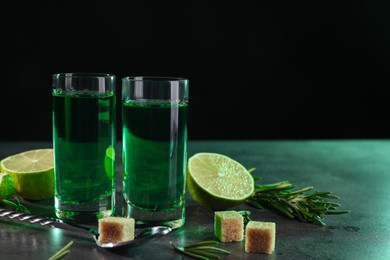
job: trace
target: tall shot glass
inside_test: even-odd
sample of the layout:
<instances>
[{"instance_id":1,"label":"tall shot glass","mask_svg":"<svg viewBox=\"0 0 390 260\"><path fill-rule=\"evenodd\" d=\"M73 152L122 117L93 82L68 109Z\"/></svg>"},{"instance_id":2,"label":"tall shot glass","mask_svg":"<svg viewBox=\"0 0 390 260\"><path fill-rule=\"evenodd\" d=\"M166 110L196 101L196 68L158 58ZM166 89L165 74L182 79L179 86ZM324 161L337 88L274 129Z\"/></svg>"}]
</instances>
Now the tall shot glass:
<instances>
[{"instance_id":1,"label":"tall shot glass","mask_svg":"<svg viewBox=\"0 0 390 260\"><path fill-rule=\"evenodd\" d=\"M80 222L92 222L99 218L112 215L114 211L115 187L115 173L116 117L115 75L99 73L61 73L52 75L52 109L54 161L55 201L55 214L62 219L70 219Z\"/></svg>"},{"instance_id":2,"label":"tall shot glass","mask_svg":"<svg viewBox=\"0 0 390 260\"><path fill-rule=\"evenodd\" d=\"M187 151L188 94L189 90L189 79L179 78L140 76L133 76L122 78L122 95L123 153L122 157L123 167L123 186L124 210L123 215L134 218L137 225L168 225L175 229L183 226L185 222L185 194Z\"/></svg>"}]
</instances>

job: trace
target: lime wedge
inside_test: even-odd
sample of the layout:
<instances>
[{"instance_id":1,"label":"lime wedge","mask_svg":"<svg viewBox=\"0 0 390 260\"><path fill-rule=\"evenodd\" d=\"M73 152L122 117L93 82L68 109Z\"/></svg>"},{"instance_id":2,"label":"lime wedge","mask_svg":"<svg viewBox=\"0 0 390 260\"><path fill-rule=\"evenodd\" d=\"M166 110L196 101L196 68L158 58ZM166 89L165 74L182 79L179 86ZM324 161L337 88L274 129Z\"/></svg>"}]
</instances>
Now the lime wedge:
<instances>
[{"instance_id":1,"label":"lime wedge","mask_svg":"<svg viewBox=\"0 0 390 260\"><path fill-rule=\"evenodd\" d=\"M15 194L15 190L14 184L11 177L6 173L0 173L0 202L4 199L6 199Z\"/></svg>"},{"instance_id":2,"label":"lime wedge","mask_svg":"<svg viewBox=\"0 0 390 260\"><path fill-rule=\"evenodd\" d=\"M5 158L0 162L1 171L9 174L13 181L15 188L16 194L31 200L39 200L49 198L54 195L54 172L53 153L53 149L37 149L35 150L31 150L20 153Z\"/></svg>"},{"instance_id":3,"label":"lime wedge","mask_svg":"<svg viewBox=\"0 0 390 260\"><path fill-rule=\"evenodd\" d=\"M213 153L197 153L189 158L187 166L187 188L192 198L199 204L214 210L225 210L245 202L254 192L254 180L252 176L245 167L230 157L221 154Z\"/></svg>"}]
</instances>

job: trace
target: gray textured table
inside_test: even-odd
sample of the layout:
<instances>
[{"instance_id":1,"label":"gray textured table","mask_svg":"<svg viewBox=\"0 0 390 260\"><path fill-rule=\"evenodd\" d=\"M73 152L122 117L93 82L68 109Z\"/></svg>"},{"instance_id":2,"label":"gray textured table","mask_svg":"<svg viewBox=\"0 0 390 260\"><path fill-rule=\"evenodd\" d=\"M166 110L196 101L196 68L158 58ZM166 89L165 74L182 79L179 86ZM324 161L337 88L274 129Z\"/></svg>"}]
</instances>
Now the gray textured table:
<instances>
[{"instance_id":1,"label":"gray textured table","mask_svg":"<svg viewBox=\"0 0 390 260\"><path fill-rule=\"evenodd\" d=\"M299 187L314 186L314 190L330 191L342 198L336 202L342 203L339 209L351 210L351 214L339 215L329 215L325 217L325 227L289 219L269 209L259 211L246 205L241 205L233 209L251 211L251 218L255 220L276 222L276 248L272 255L250 254L244 253L244 242L221 243L220 247L231 251L232 255L222 256L222 259L390 259L390 140L279 141L251 141L190 141L189 146L189 156L197 152L213 152L222 153L236 159L248 168L256 167L255 173L262 178L262 183L269 183L287 180ZM17 224L4 218L0 218L0 259L47 259L70 241L74 241L69 255L64 259L183 259L183 256L172 249L170 242L180 245L206 240L213 239L213 212L196 204L187 192L186 223L183 228L172 232L164 237L133 247L114 251L98 248L92 239L84 235L47 227L28 224ZM0 159L12 154L32 149L51 147L51 142L8 142L0 141ZM21 200L31 209L33 213L53 217L53 199L36 202ZM120 196L121 187L120 178L121 167L118 163L117 174L117 201L121 203Z\"/></svg>"}]
</instances>

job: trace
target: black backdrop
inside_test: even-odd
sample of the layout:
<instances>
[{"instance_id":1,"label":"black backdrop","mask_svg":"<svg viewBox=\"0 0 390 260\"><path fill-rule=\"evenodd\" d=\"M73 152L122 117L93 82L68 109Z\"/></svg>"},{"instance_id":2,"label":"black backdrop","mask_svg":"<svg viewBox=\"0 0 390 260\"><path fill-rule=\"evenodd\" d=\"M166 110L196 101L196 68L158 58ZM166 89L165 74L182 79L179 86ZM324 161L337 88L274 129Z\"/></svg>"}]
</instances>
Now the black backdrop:
<instances>
[{"instance_id":1,"label":"black backdrop","mask_svg":"<svg viewBox=\"0 0 390 260\"><path fill-rule=\"evenodd\" d=\"M66 1L44 4L35 1L29 4L16 2L10 6L3 6L2 13L10 17L4 21L2 59L3 71L0 98L0 140L51 140L51 74L61 72L101 72L117 74L118 106L118 139L121 138L120 97L121 77L132 75L174 76L187 77L190 81L190 106L189 139L277 139L344 138L390 138L390 127L387 122L389 110L390 28L390 5L373 1L362 2L350 1L322 1L318 3L301 4L294 1L236 1L218 4L207 1L182 1L177 3L162 1L153 4L148 1L96 1L92 4L73 3Z\"/></svg>"}]
</instances>

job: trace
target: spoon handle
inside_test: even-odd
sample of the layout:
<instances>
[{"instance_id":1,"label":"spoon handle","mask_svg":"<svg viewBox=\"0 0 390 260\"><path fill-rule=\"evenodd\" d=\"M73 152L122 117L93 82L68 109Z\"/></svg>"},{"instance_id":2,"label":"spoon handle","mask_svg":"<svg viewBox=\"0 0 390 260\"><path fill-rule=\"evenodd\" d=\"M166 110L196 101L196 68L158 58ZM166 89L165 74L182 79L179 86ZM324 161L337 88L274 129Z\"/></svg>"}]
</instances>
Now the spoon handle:
<instances>
[{"instance_id":1,"label":"spoon handle","mask_svg":"<svg viewBox=\"0 0 390 260\"><path fill-rule=\"evenodd\" d=\"M6 217L14 220L18 220L20 222L29 222L33 224L39 224L43 226L47 225L53 228L57 228L64 229L70 231L85 231L95 239L96 239L98 235L98 231L94 229L75 224L66 223L59 219L44 217L33 215L1 208L0 209L0 217Z\"/></svg>"}]
</instances>

